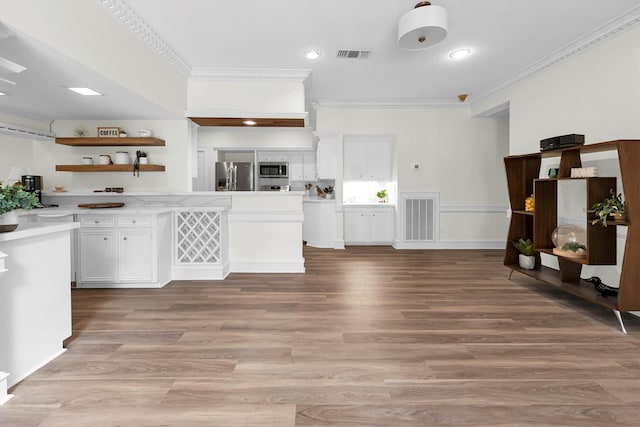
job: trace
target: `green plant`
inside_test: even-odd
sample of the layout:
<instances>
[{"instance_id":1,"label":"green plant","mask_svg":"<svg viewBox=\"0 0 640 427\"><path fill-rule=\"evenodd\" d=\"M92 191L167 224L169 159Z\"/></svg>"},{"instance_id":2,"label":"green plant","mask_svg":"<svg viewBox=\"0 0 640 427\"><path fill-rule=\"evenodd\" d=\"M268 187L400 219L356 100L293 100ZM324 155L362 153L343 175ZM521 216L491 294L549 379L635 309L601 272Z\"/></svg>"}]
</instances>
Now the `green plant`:
<instances>
[{"instance_id":1,"label":"green plant","mask_svg":"<svg viewBox=\"0 0 640 427\"><path fill-rule=\"evenodd\" d=\"M27 210L35 207L39 207L43 206L39 202L36 194L30 192L24 191L21 184L9 185L2 187L1 182L0 183L0 215L7 213L20 208Z\"/></svg>"},{"instance_id":2,"label":"green plant","mask_svg":"<svg viewBox=\"0 0 640 427\"><path fill-rule=\"evenodd\" d=\"M575 252L581 252L586 251L586 246L577 242L568 242L563 245L562 245L561 249L562 251Z\"/></svg>"},{"instance_id":3,"label":"green plant","mask_svg":"<svg viewBox=\"0 0 640 427\"><path fill-rule=\"evenodd\" d=\"M533 245L532 241L529 239L523 240L525 239L521 238L517 240L512 242L513 246L522 254L528 256L533 256L535 252L534 253Z\"/></svg>"},{"instance_id":4,"label":"green plant","mask_svg":"<svg viewBox=\"0 0 640 427\"><path fill-rule=\"evenodd\" d=\"M380 199L385 199L387 196L387 191L386 189L382 189L376 193L376 196Z\"/></svg>"},{"instance_id":5,"label":"green plant","mask_svg":"<svg viewBox=\"0 0 640 427\"><path fill-rule=\"evenodd\" d=\"M592 226L600 222L606 228L608 217L613 217L617 215L624 215L626 211L626 204L623 199L621 193L616 194L611 188L610 193L611 197L606 198L603 202L599 202L592 205L591 210L595 212L596 218L592 220Z\"/></svg>"}]
</instances>

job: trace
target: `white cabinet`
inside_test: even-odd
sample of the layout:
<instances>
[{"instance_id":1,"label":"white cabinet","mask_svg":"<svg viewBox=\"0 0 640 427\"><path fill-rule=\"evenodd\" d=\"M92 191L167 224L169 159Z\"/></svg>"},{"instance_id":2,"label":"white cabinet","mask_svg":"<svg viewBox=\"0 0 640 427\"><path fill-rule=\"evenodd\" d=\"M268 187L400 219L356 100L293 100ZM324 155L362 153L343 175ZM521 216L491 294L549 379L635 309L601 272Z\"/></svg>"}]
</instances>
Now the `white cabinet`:
<instances>
[{"instance_id":1,"label":"white cabinet","mask_svg":"<svg viewBox=\"0 0 640 427\"><path fill-rule=\"evenodd\" d=\"M392 174L392 139L388 137L367 137L357 136L357 137L344 137L344 156L343 160L344 180L367 180L390 181Z\"/></svg>"},{"instance_id":2,"label":"white cabinet","mask_svg":"<svg viewBox=\"0 0 640 427\"><path fill-rule=\"evenodd\" d=\"M78 287L153 287L162 286L167 277L158 277L158 248L156 243L158 239L157 215L122 215L83 214L78 215L80 223L78 260L79 272ZM168 222L168 218L162 221Z\"/></svg>"},{"instance_id":3,"label":"white cabinet","mask_svg":"<svg viewBox=\"0 0 640 427\"><path fill-rule=\"evenodd\" d=\"M388 245L392 243L393 237L393 205L389 205L382 207L344 207L344 238L345 244L360 245Z\"/></svg>"},{"instance_id":4,"label":"white cabinet","mask_svg":"<svg viewBox=\"0 0 640 427\"><path fill-rule=\"evenodd\" d=\"M289 177L290 181L315 181L316 177L316 170L315 153L310 151L308 152L294 152L289 155L290 160L289 165Z\"/></svg>"},{"instance_id":5,"label":"white cabinet","mask_svg":"<svg viewBox=\"0 0 640 427\"><path fill-rule=\"evenodd\" d=\"M290 161L288 152L272 151L259 151L257 154L258 162L271 162L275 161L280 162L288 162Z\"/></svg>"},{"instance_id":6,"label":"white cabinet","mask_svg":"<svg viewBox=\"0 0 640 427\"><path fill-rule=\"evenodd\" d=\"M337 169L336 165L337 161L337 141L335 136L322 136L317 140L316 155L316 177L318 180L331 179L336 179L336 175Z\"/></svg>"},{"instance_id":7,"label":"white cabinet","mask_svg":"<svg viewBox=\"0 0 640 427\"><path fill-rule=\"evenodd\" d=\"M320 248L335 248L335 225L336 221L335 212L335 201L325 201L305 201L303 204L304 215L303 232L303 240L307 242L307 245Z\"/></svg>"}]
</instances>

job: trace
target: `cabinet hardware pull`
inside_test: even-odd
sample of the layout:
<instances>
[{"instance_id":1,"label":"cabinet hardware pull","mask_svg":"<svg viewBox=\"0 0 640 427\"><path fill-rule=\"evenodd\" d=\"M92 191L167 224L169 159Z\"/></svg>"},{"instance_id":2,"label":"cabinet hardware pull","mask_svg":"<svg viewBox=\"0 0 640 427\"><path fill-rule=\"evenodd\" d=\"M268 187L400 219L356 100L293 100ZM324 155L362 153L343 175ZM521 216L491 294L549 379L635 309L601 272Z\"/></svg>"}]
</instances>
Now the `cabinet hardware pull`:
<instances>
[{"instance_id":1,"label":"cabinet hardware pull","mask_svg":"<svg viewBox=\"0 0 640 427\"><path fill-rule=\"evenodd\" d=\"M106 241L109 239L106 237L102 238Z\"/></svg>"},{"instance_id":2,"label":"cabinet hardware pull","mask_svg":"<svg viewBox=\"0 0 640 427\"><path fill-rule=\"evenodd\" d=\"M135 218L134 220L133 218L132 223L135 224L136 222Z\"/></svg>"},{"instance_id":3,"label":"cabinet hardware pull","mask_svg":"<svg viewBox=\"0 0 640 427\"><path fill-rule=\"evenodd\" d=\"M127 237L122 238L126 241L127 239Z\"/></svg>"}]
</instances>

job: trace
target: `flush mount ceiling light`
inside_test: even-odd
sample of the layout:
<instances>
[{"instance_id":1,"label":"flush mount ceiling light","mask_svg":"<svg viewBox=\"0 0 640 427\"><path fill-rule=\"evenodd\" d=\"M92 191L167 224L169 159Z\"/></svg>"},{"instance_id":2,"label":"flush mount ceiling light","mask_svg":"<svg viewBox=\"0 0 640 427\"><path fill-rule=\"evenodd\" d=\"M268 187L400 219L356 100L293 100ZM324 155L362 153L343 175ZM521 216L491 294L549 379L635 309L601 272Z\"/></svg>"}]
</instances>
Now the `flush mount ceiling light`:
<instances>
[{"instance_id":1,"label":"flush mount ceiling light","mask_svg":"<svg viewBox=\"0 0 640 427\"><path fill-rule=\"evenodd\" d=\"M102 95L102 94L93 90L89 88L75 87L77 88L69 87L68 89L81 95L88 96L98 96Z\"/></svg>"},{"instance_id":2,"label":"flush mount ceiling light","mask_svg":"<svg viewBox=\"0 0 640 427\"><path fill-rule=\"evenodd\" d=\"M450 58L455 59L461 59L466 57L471 54L471 50L466 48L462 48L464 49L458 49L454 51L452 51L449 55Z\"/></svg>"},{"instance_id":3,"label":"flush mount ceiling light","mask_svg":"<svg viewBox=\"0 0 640 427\"><path fill-rule=\"evenodd\" d=\"M446 9L439 6L432 6L430 1L423 1L416 4L415 8L401 17L398 23L398 42L401 48L409 50L417 50L427 48L441 42L447 36L448 22L448 15Z\"/></svg>"},{"instance_id":4,"label":"flush mount ceiling light","mask_svg":"<svg viewBox=\"0 0 640 427\"><path fill-rule=\"evenodd\" d=\"M315 50L310 50L305 53L306 58L312 60L317 59L321 56L321 52L319 50L313 49Z\"/></svg>"},{"instance_id":5,"label":"flush mount ceiling light","mask_svg":"<svg viewBox=\"0 0 640 427\"><path fill-rule=\"evenodd\" d=\"M7 93L1 92L0 91L0 96L5 96L6 94Z\"/></svg>"},{"instance_id":6,"label":"flush mount ceiling light","mask_svg":"<svg viewBox=\"0 0 640 427\"><path fill-rule=\"evenodd\" d=\"M250 126L254 126L258 123L254 120L244 120L243 123L245 125Z\"/></svg>"}]
</instances>

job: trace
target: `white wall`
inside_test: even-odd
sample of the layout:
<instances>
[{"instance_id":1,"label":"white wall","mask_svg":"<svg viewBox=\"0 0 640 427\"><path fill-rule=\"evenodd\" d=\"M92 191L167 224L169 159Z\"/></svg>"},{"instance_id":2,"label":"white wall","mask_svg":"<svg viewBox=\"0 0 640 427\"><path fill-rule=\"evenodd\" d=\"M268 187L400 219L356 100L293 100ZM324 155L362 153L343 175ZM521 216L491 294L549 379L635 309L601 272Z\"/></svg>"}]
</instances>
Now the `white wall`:
<instances>
[{"instance_id":1,"label":"white wall","mask_svg":"<svg viewBox=\"0 0 640 427\"><path fill-rule=\"evenodd\" d=\"M539 140L554 136L572 133L585 134L586 144L618 139L640 139L640 28L635 28L614 37L565 61L552 66L540 74L509 87L473 105L474 114L480 114L497 106L509 102L510 112L510 154L519 154L539 151ZM620 229L618 236L618 262L616 266L584 266L582 277L599 276L608 284L617 285L621 266L626 230ZM616 160L611 158L611 153L588 155L584 166L597 166L601 176L618 176L618 192L622 189ZM567 211L564 201L558 221L571 223L574 215ZM543 161L541 174L545 175L548 167L557 167L559 159ZM557 268L554 257L545 257L545 264ZM585 204L576 196L576 204Z\"/></svg>"},{"instance_id":2,"label":"white wall","mask_svg":"<svg viewBox=\"0 0 640 427\"><path fill-rule=\"evenodd\" d=\"M478 114L509 101L510 111L510 154L518 154L538 151L540 139L572 133L585 134L586 144L610 140L640 137L640 27L628 31L550 68L532 78L525 80L473 105L473 114Z\"/></svg>"},{"instance_id":3,"label":"white wall","mask_svg":"<svg viewBox=\"0 0 640 427\"><path fill-rule=\"evenodd\" d=\"M440 216L440 247L502 247L507 227L505 212L482 212L497 207L506 209L508 203L502 158L507 152L507 141L500 120L491 118L472 118L468 107L381 108L353 107L321 107L317 108L317 126L319 132L336 132L340 135L338 139L338 163L342 163L342 136L354 134L375 134L394 135L394 140L398 193L409 192L437 192L440 196L440 204L448 206L448 211ZM414 163L419 163L421 167L417 171L409 167ZM462 228L461 223L471 224Z\"/></svg>"},{"instance_id":4,"label":"white wall","mask_svg":"<svg viewBox=\"0 0 640 427\"><path fill-rule=\"evenodd\" d=\"M240 150L244 149L249 150L271 149L284 150L312 150L312 135L310 129L302 128L246 128L224 127L200 127L198 130L198 147L210 147L220 150Z\"/></svg>"}]
</instances>

